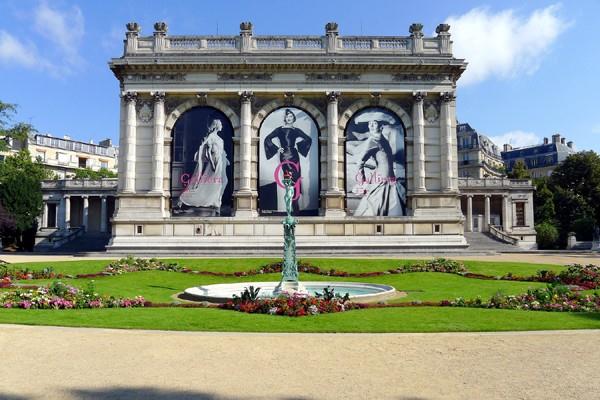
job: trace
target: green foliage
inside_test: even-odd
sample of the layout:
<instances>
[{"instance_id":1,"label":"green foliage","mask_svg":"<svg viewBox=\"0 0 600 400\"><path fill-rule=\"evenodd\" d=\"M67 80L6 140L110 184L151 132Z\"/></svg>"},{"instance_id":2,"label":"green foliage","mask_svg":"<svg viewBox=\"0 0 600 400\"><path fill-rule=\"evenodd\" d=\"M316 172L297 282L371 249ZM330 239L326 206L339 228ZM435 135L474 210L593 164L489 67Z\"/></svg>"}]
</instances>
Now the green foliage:
<instances>
[{"instance_id":1,"label":"green foliage","mask_svg":"<svg viewBox=\"0 0 600 400\"><path fill-rule=\"evenodd\" d=\"M582 195L573 191L556 186L554 188L554 202L556 209L556 220L558 223L559 235L559 239L561 246L565 246L567 241L568 233L574 230L574 222L582 218L593 217L594 211Z\"/></svg>"},{"instance_id":2,"label":"green foliage","mask_svg":"<svg viewBox=\"0 0 600 400\"><path fill-rule=\"evenodd\" d=\"M549 222L543 222L540 224L536 225L537 239L538 247L541 249L551 249L555 247L557 243L559 237L559 233L555 226Z\"/></svg>"},{"instance_id":3,"label":"green foliage","mask_svg":"<svg viewBox=\"0 0 600 400\"><path fill-rule=\"evenodd\" d=\"M514 165L512 169L508 174L508 177L512 179L529 179L530 175L526 165L522 160L517 160Z\"/></svg>"},{"instance_id":4,"label":"green foliage","mask_svg":"<svg viewBox=\"0 0 600 400\"><path fill-rule=\"evenodd\" d=\"M534 203L535 221L539 224L543 222L550 222L554 221L556 215L554 201L554 196L548 185L548 178L543 178L535 181L535 183L537 190L534 196Z\"/></svg>"},{"instance_id":5,"label":"green foliage","mask_svg":"<svg viewBox=\"0 0 600 400\"><path fill-rule=\"evenodd\" d=\"M587 209L579 213L578 217L589 216L594 218L596 225L600 225L600 156L596 153L592 151L583 151L569 156L568 158L555 169L550 179L552 186L556 188L560 188L569 193L572 197L577 196L580 203L586 205Z\"/></svg>"},{"instance_id":6,"label":"green foliage","mask_svg":"<svg viewBox=\"0 0 600 400\"><path fill-rule=\"evenodd\" d=\"M81 168L76 171L74 178L77 179L89 179L96 180L106 178L116 178L117 174L105 168L102 168L97 171L95 171L90 168Z\"/></svg>"},{"instance_id":7,"label":"green foliage","mask_svg":"<svg viewBox=\"0 0 600 400\"><path fill-rule=\"evenodd\" d=\"M35 132L35 129L30 124L22 123L22 122L13 124L12 122L13 116L16 112L17 105L0 102L0 138L4 139L0 141L0 151L4 151L9 150L8 140L11 139L22 141L26 140L30 132Z\"/></svg>"},{"instance_id":8,"label":"green foliage","mask_svg":"<svg viewBox=\"0 0 600 400\"><path fill-rule=\"evenodd\" d=\"M249 287L245 287L243 293L242 291L240 295L241 296L233 295L233 302L235 303L239 303L252 302L257 300L260 291L260 287L253 288L255 287L251 285Z\"/></svg>"},{"instance_id":9,"label":"green foliage","mask_svg":"<svg viewBox=\"0 0 600 400\"><path fill-rule=\"evenodd\" d=\"M41 180L49 178L49 173L40 162L31 160L28 150L23 150L12 156L5 158L4 162L0 163L0 202L9 215L14 219L17 230L22 232L33 227L37 216L41 214L42 203Z\"/></svg>"},{"instance_id":10,"label":"green foliage","mask_svg":"<svg viewBox=\"0 0 600 400\"><path fill-rule=\"evenodd\" d=\"M572 228L576 235L577 240L588 241L592 241L594 233L594 226L595 222L594 218L589 215L585 215L573 221Z\"/></svg>"},{"instance_id":11,"label":"green foliage","mask_svg":"<svg viewBox=\"0 0 600 400\"><path fill-rule=\"evenodd\" d=\"M330 301L335 299L339 299L343 302L349 301L350 299L349 295L350 294L346 293L342 297L339 293L335 293L335 289L329 286L328 286L324 288L322 293L315 292L315 297L320 298L321 298L326 301Z\"/></svg>"}]
</instances>

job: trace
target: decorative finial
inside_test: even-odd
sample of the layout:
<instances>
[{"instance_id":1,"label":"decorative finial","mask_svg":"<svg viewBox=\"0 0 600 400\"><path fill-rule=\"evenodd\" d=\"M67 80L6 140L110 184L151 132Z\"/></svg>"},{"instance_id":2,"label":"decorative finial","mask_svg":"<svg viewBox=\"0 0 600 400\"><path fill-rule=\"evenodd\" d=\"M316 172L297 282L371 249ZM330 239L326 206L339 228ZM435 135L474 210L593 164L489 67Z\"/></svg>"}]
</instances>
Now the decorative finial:
<instances>
[{"instance_id":1,"label":"decorative finial","mask_svg":"<svg viewBox=\"0 0 600 400\"><path fill-rule=\"evenodd\" d=\"M130 22L126 24L126 28L128 32L138 33L142 30L141 29L140 25L136 22Z\"/></svg>"},{"instance_id":2,"label":"decorative finial","mask_svg":"<svg viewBox=\"0 0 600 400\"><path fill-rule=\"evenodd\" d=\"M252 23L248 21L249 22L244 22L240 23L240 30L244 32L252 32L253 26L253 24Z\"/></svg>"},{"instance_id":3,"label":"decorative finial","mask_svg":"<svg viewBox=\"0 0 600 400\"><path fill-rule=\"evenodd\" d=\"M436 32L438 35L444 33L449 33L450 26L451 25L443 23L445 24L439 24L436 28Z\"/></svg>"},{"instance_id":4,"label":"decorative finial","mask_svg":"<svg viewBox=\"0 0 600 400\"><path fill-rule=\"evenodd\" d=\"M154 25L154 29L156 33L166 33L168 29L168 28L167 24L164 22L156 22Z\"/></svg>"},{"instance_id":5,"label":"decorative finial","mask_svg":"<svg viewBox=\"0 0 600 400\"><path fill-rule=\"evenodd\" d=\"M333 33L337 34L338 32L338 23L334 22L328 22L325 27L326 33Z\"/></svg>"},{"instance_id":6,"label":"decorative finial","mask_svg":"<svg viewBox=\"0 0 600 400\"><path fill-rule=\"evenodd\" d=\"M423 24L419 23L414 23L409 26L409 31L411 34L411 36L418 37L420 38L423 37L423 31L422 33L423 28Z\"/></svg>"}]
</instances>

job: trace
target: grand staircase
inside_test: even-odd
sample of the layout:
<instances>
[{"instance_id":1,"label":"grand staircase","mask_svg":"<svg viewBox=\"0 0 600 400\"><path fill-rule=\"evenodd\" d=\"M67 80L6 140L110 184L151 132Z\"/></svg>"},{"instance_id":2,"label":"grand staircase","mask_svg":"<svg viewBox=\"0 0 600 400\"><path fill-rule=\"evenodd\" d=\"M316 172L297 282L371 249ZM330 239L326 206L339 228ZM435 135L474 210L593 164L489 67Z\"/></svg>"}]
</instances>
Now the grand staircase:
<instances>
[{"instance_id":1,"label":"grand staircase","mask_svg":"<svg viewBox=\"0 0 600 400\"><path fill-rule=\"evenodd\" d=\"M464 235L469 244L468 251L471 252L516 252L525 251L517 246L512 245L495 238L494 236L485 233L477 232L465 232Z\"/></svg>"}]
</instances>

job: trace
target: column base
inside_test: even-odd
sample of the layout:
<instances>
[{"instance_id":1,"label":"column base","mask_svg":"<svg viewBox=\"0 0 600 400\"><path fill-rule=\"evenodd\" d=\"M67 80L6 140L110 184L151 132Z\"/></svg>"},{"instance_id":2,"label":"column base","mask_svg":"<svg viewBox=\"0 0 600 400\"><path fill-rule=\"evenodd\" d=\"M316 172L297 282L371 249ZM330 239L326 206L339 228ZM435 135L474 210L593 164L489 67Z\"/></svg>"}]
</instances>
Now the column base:
<instances>
[{"instance_id":1,"label":"column base","mask_svg":"<svg viewBox=\"0 0 600 400\"><path fill-rule=\"evenodd\" d=\"M327 191L321 195L322 203L322 208L325 209L325 216L330 217L344 217L347 215L345 209L345 193L342 191Z\"/></svg>"},{"instance_id":2,"label":"column base","mask_svg":"<svg viewBox=\"0 0 600 400\"><path fill-rule=\"evenodd\" d=\"M248 217L258 217L257 204L257 199L258 195L256 191L248 190L240 191L233 193L234 200L235 212L234 216L237 217L247 218Z\"/></svg>"}]
</instances>

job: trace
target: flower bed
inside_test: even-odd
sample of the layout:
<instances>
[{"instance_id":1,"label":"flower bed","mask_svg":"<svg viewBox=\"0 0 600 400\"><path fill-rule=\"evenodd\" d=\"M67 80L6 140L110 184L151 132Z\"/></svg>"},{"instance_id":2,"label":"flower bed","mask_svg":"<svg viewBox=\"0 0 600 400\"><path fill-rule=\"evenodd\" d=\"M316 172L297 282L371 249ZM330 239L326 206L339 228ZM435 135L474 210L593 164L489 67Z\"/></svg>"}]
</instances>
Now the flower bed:
<instances>
[{"instance_id":1,"label":"flower bed","mask_svg":"<svg viewBox=\"0 0 600 400\"><path fill-rule=\"evenodd\" d=\"M557 273L553 271L542 270L538 271L535 276L518 276L510 273L498 278L504 280L527 281L554 283L564 285L573 285L585 290L600 288L600 267L593 264L584 265L578 264L567 265L567 269Z\"/></svg>"},{"instance_id":2,"label":"flower bed","mask_svg":"<svg viewBox=\"0 0 600 400\"><path fill-rule=\"evenodd\" d=\"M254 313L291 316L295 317L328 313L342 312L354 309L364 308L364 305L352 302L339 298L328 299L296 294L289 296L282 296L275 298L253 299L255 300L237 298L219 306L220 308L238 311L248 313Z\"/></svg>"},{"instance_id":3,"label":"flower bed","mask_svg":"<svg viewBox=\"0 0 600 400\"><path fill-rule=\"evenodd\" d=\"M11 268L6 264L2 264L4 265L0 265L0 279L9 278L7 279L18 280L45 279L52 279L71 278L72 276L62 274L58 273L55 273L51 267L47 267L40 270L20 269Z\"/></svg>"},{"instance_id":4,"label":"flower bed","mask_svg":"<svg viewBox=\"0 0 600 400\"><path fill-rule=\"evenodd\" d=\"M600 311L600 296L596 293L589 295L584 295L580 293L571 291L568 287L560 285L549 285L545 288L531 289L526 293L519 295L508 295L498 294L492 297L488 302L484 302L479 298L472 300L467 300L460 298L453 301L444 301L439 304L445 306L468 307L508 309L544 311L594 312Z\"/></svg>"},{"instance_id":5,"label":"flower bed","mask_svg":"<svg viewBox=\"0 0 600 400\"><path fill-rule=\"evenodd\" d=\"M5 308L38 309L73 309L94 308L143 307L146 303L144 297L138 296L132 299L101 296L94 292L93 284L88 285L88 288L83 290L64 284L58 280L47 286L27 290L19 289L10 291L0 292L0 307Z\"/></svg>"}]
</instances>

